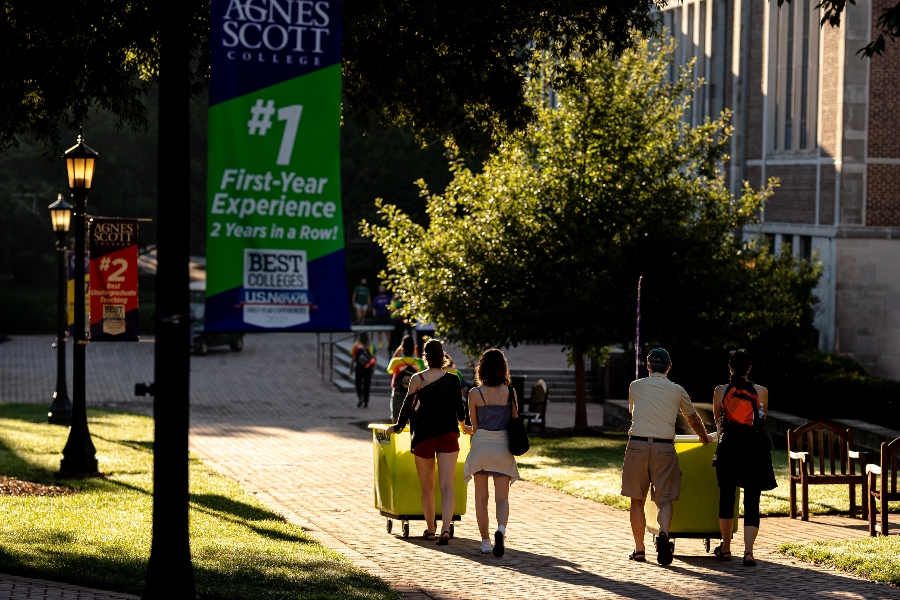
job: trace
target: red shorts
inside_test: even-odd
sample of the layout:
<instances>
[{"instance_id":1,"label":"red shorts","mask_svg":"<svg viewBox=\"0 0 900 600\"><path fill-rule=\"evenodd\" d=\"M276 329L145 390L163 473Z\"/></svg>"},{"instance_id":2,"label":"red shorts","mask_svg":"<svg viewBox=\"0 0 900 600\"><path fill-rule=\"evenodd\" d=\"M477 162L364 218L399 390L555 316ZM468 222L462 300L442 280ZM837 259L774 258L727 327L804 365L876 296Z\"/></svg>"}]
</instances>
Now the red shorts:
<instances>
[{"instance_id":1,"label":"red shorts","mask_svg":"<svg viewBox=\"0 0 900 600\"><path fill-rule=\"evenodd\" d=\"M459 451L459 444L458 442L459 434L451 432L417 443L412 451L415 456L427 459L433 459L436 453L450 453Z\"/></svg>"}]
</instances>

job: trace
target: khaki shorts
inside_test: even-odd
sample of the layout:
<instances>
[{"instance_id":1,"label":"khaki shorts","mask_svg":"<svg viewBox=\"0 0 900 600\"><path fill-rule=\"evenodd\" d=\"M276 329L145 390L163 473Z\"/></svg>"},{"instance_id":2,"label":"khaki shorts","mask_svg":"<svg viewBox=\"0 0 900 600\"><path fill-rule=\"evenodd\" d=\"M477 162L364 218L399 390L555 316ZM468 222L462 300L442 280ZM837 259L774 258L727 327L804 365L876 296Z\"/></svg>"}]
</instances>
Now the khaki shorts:
<instances>
[{"instance_id":1,"label":"khaki shorts","mask_svg":"<svg viewBox=\"0 0 900 600\"><path fill-rule=\"evenodd\" d=\"M681 473L674 445L670 443L665 443L630 440L626 449L622 477L622 486L621 495L632 498L645 499L649 488L651 491L651 498L654 502L678 500L680 495Z\"/></svg>"}]
</instances>

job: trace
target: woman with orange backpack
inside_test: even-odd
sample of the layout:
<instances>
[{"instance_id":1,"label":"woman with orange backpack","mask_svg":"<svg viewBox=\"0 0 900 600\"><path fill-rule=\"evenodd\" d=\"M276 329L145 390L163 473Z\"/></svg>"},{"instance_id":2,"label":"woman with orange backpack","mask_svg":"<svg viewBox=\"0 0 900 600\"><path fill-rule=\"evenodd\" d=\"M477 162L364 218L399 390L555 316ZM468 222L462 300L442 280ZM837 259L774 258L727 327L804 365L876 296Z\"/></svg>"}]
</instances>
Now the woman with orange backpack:
<instances>
[{"instance_id":1,"label":"woman with orange backpack","mask_svg":"<svg viewBox=\"0 0 900 600\"><path fill-rule=\"evenodd\" d=\"M713 552L720 560L731 561L730 546L733 526L735 495L738 486L744 489L744 551L743 566L756 566L752 548L760 526L759 508L761 492L777 488L772 465L770 439L765 429L765 418L768 408L768 389L747 379L751 367L751 360L746 350L741 349L732 352L729 358L730 383L715 388L713 405L719 438L715 461L718 485L720 491L719 520L723 543Z\"/></svg>"}]
</instances>

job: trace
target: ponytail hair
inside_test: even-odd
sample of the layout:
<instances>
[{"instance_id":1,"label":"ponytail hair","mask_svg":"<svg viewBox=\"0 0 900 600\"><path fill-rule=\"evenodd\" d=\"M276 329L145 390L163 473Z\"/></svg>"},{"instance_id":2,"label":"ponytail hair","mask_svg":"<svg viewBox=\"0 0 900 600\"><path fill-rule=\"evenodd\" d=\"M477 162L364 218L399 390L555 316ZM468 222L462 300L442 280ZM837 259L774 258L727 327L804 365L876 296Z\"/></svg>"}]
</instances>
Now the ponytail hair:
<instances>
[{"instance_id":1,"label":"ponytail hair","mask_svg":"<svg viewBox=\"0 0 900 600\"><path fill-rule=\"evenodd\" d=\"M441 368L449 366L449 356L444 353L442 343L436 339L429 339L424 346L424 358L429 368Z\"/></svg>"},{"instance_id":2,"label":"ponytail hair","mask_svg":"<svg viewBox=\"0 0 900 600\"><path fill-rule=\"evenodd\" d=\"M739 349L731 352L729 356L729 365L733 372L731 378L731 383L735 384L749 373L751 366L751 361L749 353L744 349Z\"/></svg>"}]
</instances>

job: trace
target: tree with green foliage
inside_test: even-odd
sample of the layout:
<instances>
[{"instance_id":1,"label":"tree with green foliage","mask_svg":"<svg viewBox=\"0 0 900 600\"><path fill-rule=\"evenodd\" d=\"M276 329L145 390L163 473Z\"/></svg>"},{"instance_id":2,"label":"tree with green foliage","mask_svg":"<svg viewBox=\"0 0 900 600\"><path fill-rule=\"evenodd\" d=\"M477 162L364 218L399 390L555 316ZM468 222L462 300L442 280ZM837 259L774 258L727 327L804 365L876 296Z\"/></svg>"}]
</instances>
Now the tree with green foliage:
<instances>
[{"instance_id":1,"label":"tree with green foliage","mask_svg":"<svg viewBox=\"0 0 900 600\"><path fill-rule=\"evenodd\" d=\"M644 275L644 320L647 337L678 347L697 343L723 345L756 337L774 329L798 327L811 317L812 292L819 270L807 263L799 264L789 257L774 258L763 248L743 241L741 231L753 225L775 182L756 192L746 185L739 199L728 191L721 168L730 136L727 114L692 129L683 119L695 88L687 69L672 83L667 78L673 49L644 43L616 59L605 53L577 65L586 90L560 90L556 107L550 105L545 81L534 80L529 99L536 121L522 132L506 136L478 175L458 163L452 163L453 179L442 194L431 193L424 183L419 184L427 201L428 226L417 225L397 207L380 201L381 224L363 223L363 232L380 244L389 264L385 275L393 291L405 300L409 317L435 321L448 338L471 352L533 340L560 342L569 347L576 372L576 429L586 429L584 355L600 355L608 344L633 338L637 276Z\"/></svg>"},{"instance_id":2,"label":"tree with green foliage","mask_svg":"<svg viewBox=\"0 0 900 600\"><path fill-rule=\"evenodd\" d=\"M484 3L478 0L435 2L428 0L345 0L343 32L345 111L367 123L373 116L380 126L409 125L419 133L434 132L471 145L481 136L520 128L531 119L530 107L524 100L526 78L540 51L548 52L565 65L573 54L590 56L609 47L620 52L657 27L651 12L665 3L661 0L520 0ZM79 0L48 5L27 0L1 0L0 36L4 41L0 56L5 64L4 85L0 93L0 149L15 144L17 136L28 131L49 148L58 148L58 126L73 128L87 119L94 105L110 111L123 125L138 129L147 127L146 93L159 76L159 23L171 18L169 4L121 0L102 2ZM195 59L190 75L193 95L203 93L209 74L209 2L190 0L179 4L179 12L190 20L190 47ZM290 10L299 10L295 3L282 0L262 0L257 7L276 1ZM577 72L562 69L560 81L577 82Z\"/></svg>"},{"instance_id":3,"label":"tree with green foliage","mask_svg":"<svg viewBox=\"0 0 900 600\"><path fill-rule=\"evenodd\" d=\"M582 83L572 57L590 58L602 51L618 52L633 47L637 39L659 30L653 11L666 5L666 0L524 0L435 2L431 0L344 0L344 66L345 113L366 122L373 117L380 126L407 125L418 133L434 132L468 147L493 135L521 129L535 117L532 106L526 101L526 81L534 74L542 55L548 55L558 63L555 85L560 88ZM59 127L71 130L87 121L94 107L107 109L121 126L140 131L148 126L147 93L159 77L159 25L171 17L169 4L128 0L77 0L49 3L26 0L0 0L0 58L4 67L3 85L0 89L0 150L16 145L18 137L29 132L51 153L60 150ZM209 2L189 0L178 5L179 14L189 19L190 49L195 59L190 72L192 96L202 95L209 76ZM877 36L864 50L867 56L883 52L885 39L900 38L900 3L879 15ZM823 22L838 25L848 0L822 0Z\"/></svg>"}]
</instances>

